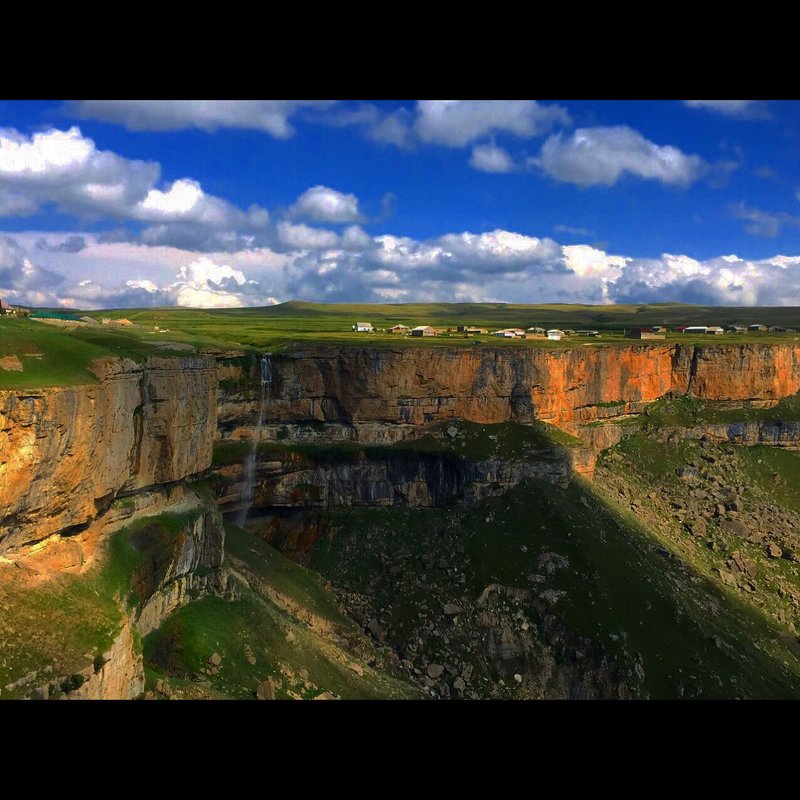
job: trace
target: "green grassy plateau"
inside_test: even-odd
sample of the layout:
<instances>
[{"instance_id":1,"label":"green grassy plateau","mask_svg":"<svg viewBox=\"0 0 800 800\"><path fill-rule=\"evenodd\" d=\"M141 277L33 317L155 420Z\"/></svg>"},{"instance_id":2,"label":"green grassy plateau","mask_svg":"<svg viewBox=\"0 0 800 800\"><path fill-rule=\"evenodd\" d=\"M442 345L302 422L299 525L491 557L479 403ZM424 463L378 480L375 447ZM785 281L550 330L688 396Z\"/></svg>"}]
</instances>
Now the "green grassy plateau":
<instances>
[{"instance_id":1,"label":"green grassy plateau","mask_svg":"<svg viewBox=\"0 0 800 800\"><path fill-rule=\"evenodd\" d=\"M0 369L0 388L37 388L95 382L89 368L93 359L106 355L126 356L140 361L152 354L172 356L212 349L229 348L275 352L314 344L401 347L472 346L476 342L493 348L522 347L564 349L569 347L632 344L622 333L634 327L664 324L670 327L680 324L772 324L800 328L800 310L795 308L728 308L674 304L598 306L579 305L447 304L327 305L294 301L260 308L196 310L172 308L87 312L93 318L129 319L134 326L64 329L31 320L0 316L0 357L17 356L23 371ZM601 339L573 336L554 342L542 339L512 340L483 335L467 337L456 332L457 325L473 325L491 330L507 327L555 327L573 329L598 329L602 334ZM754 333L713 336L668 333L666 341L711 344L800 341L800 333ZM356 334L350 328L357 321L367 321L381 329L400 323L410 326L428 324L441 329L451 328L453 333L421 338L384 333ZM191 346L186 351L163 349L156 345L172 342Z\"/></svg>"}]
</instances>

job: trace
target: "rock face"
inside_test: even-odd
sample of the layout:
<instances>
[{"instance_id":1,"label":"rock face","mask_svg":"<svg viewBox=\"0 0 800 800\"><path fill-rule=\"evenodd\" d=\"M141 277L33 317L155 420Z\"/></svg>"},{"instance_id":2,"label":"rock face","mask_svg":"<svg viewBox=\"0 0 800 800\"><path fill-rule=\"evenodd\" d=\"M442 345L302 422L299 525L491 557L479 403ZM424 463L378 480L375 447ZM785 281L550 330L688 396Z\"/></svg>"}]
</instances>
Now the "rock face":
<instances>
[{"instance_id":1,"label":"rock face","mask_svg":"<svg viewBox=\"0 0 800 800\"><path fill-rule=\"evenodd\" d=\"M421 508L445 507L461 501L471 506L491 495L499 493L527 478L542 478L565 485L572 475L571 461L566 457L535 460L504 460L464 461L445 454L384 453L374 458L358 452L352 462L323 461L324 456L313 457L288 451L279 460L263 461L257 465L256 487L253 499L255 507L288 508L331 508L345 506L389 506L398 505ZM232 510L241 502L242 471L241 464L217 469L217 474L224 482L217 499L224 510Z\"/></svg>"},{"instance_id":2,"label":"rock face","mask_svg":"<svg viewBox=\"0 0 800 800\"><path fill-rule=\"evenodd\" d=\"M300 437L304 429L296 423L324 423L331 439L390 443L406 437L427 422L462 419L480 423L544 420L572 432L587 423L641 411L650 402L668 394L689 394L704 399L769 405L800 390L800 347L786 344L702 345L593 346L562 350L441 347L411 348L319 347L272 357L273 379L265 406L263 438ZM97 384L29 392L0 391L0 553L90 523L117 495L199 474L210 466L215 438L251 437L259 401L253 369L242 359L204 357L150 358L143 365L126 359L103 359L95 365ZM760 426L757 431L746 425L740 430L729 427L727 438L745 442L774 440L795 445L796 426ZM585 453L575 452L573 468L590 475L594 453L605 445L610 431L603 430ZM396 481L377 478L383 494L395 491ZM324 483L336 476L318 474L310 483ZM400 481L412 490L420 481Z\"/></svg>"},{"instance_id":3,"label":"rock face","mask_svg":"<svg viewBox=\"0 0 800 800\"><path fill-rule=\"evenodd\" d=\"M144 690L144 671L142 655L136 652L130 619L126 620L111 648L106 654L107 661L98 672L87 670L88 676L82 685L68 695L69 699L86 699L95 700L99 699L122 700L136 699Z\"/></svg>"},{"instance_id":4,"label":"rock face","mask_svg":"<svg viewBox=\"0 0 800 800\"><path fill-rule=\"evenodd\" d=\"M143 365L126 359L102 361L96 368L98 384L42 390L38 392L0 391L0 552L46 538L56 532L87 524L106 508L119 492L172 482L202 471L210 464L216 431L215 364L211 358L150 359Z\"/></svg>"},{"instance_id":5,"label":"rock face","mask_svg":"<svg viewBox=\"0 0 800 800\"><path fill-rule=\"evenodd\" d=\"M448 347L387 349L356 347L319 347L273 357L273 381L264 421L275 424L312 420L359 425L372 422L418 425L434 421L462 419L480 423L543 420L568 430L579 424L641 411L646 404L668 394L687 394L708 400L753 401L769 405L800 390L800 346L782 344L705 345L649 344L625 346L595 346L561 350L530 348L501 349ZM221 393L220 422L230 431L254 412L254 400Z\"/></svg>"}]
</instances>

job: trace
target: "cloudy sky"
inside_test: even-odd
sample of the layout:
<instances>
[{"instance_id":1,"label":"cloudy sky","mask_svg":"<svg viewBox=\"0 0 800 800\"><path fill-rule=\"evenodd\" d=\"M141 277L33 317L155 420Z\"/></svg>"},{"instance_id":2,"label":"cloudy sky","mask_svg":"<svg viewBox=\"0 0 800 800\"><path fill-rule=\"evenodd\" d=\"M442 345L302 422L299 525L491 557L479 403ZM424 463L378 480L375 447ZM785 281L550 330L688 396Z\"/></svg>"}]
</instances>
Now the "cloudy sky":
<instances>
[{"instance_id":1,"label":"cloudy sky","mask_svg":"<svg viewBox=\"0 0 800 800\"><path fill-rule=\"evenodd\" d=\"M800 305L800 103L784 101L694 100L656 101L503 101L91 101L49 102L0 101L0 297L14 303L82 308L160 306L217 307L254 306L297 299L331 302L471 301L608 303L677 301L729 305Z\"/></svg>"}]
</instances>

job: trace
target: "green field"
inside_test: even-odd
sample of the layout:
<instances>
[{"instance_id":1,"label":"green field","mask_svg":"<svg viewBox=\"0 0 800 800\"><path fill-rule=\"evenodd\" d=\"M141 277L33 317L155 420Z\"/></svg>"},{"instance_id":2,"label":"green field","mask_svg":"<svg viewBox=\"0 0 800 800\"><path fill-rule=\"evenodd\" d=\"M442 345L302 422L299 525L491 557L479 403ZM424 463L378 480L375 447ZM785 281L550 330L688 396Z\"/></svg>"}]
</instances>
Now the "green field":
<instances>
[{"instance_id":1,"label":"green field","mask_svg":"<svg viewBox=\"0 0 800 800\"><path fill-rule=\"evenodd\" d=\"M634 327L655 325L752 323L756 321L800 328L800 308L721 308L675 304L600 306L574 305L452 304L326 305L294 301L262 308L195 310L173 308L87 312L92 317L128 318L135 326L65 329L30 320L0 317L0 357L17 356L23 371L0 369L0 388L35 388L96 382L89 366L100 356L125 356L141 362L150 355L176 356L227 348L277 352L312 345L402 347L480 346L493 348L530 347L553 349L623 345L650 346L649 341L637 342L624 337L624 332ZM457 325L473 325L492 330L508 327L557 327L577 330L596 329L602 332L602 338L571 336L560 341L504 339L487 335L465 336L456 332ZM668 333L665 341L687 344L722 344L799 342L800 333L751 333L714 336ZM381 333L359 334L352 331L353 323L364 320L381 329L401 322L411 327L424 323L453 332L425 338ZM157 345L175 342L190 348L185 351L164 349Z\"/></svg>"},{"instance_id":2,"label":"green field","mask_svg":"<svg viewBox=\"0 0 800 800\"><path fill-rule=\"evenodd\" d=\"M572 346L577 342L587 345L630 342L622 333L634 327L664 324L670 327L677 325L773 324L800 328L800 308L726 308L675 304L595 306L587 305L520 305L496 303L472 304L317 304L298 301L291 302L260 308L205 310L172 309L122 310L101 313L112 318L125 317L138 324L151 328L156 325L185 333L262 349L280 350L295 344L321 343L344 344L439 346L445 343L471 345L476 339L493 347L524 346L559 348ZM508 327L556 327L574 329L596 329L604 333L601 339L574 337L557 342L542 340L506 340L485 335L466 338L456 332L457 325L473 325L493 330ZM356 321L367 321L377 328L387 328L396 324L414 326L423 324L454 329L451 336L422 338L378 333L354 334L351 327ZM668 335L668 339L691 343L795 340L799 334L752 334L709 336ZM99 318L101 312L89 312Z\"/></svg>"}]
</instances>

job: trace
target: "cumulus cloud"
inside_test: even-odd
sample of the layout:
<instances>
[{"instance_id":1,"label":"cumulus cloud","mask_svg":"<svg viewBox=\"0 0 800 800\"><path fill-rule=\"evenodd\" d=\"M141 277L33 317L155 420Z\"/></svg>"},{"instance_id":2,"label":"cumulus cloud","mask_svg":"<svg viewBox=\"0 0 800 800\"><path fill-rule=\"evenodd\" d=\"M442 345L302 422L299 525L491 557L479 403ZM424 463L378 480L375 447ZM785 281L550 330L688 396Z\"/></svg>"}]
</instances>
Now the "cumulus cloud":
<instances>
[{"instance_id":1,"label":"cumulus cloud","mask_svg":"<svg viewBox=\"0 0 800 800\"><path fill-rule=\"evenodd\" d=\"M223 128L254 129L282 139L291 137L295 132L289 120L304 110L323 109L336 105L334 101L244 100L85 100L71 103L70 110L76 117L96 119L123 125L130 130L171 131L195 128L210 132Z\"/></svg>"},{"instance_id":2,"label":"cumulus cloud","mask_svg":"<svg viewBox=\"0 0 800 800\"><path fill-rule=\"evenodd\" d=\"M340 233L282 221L279 226L286 242L280 253L267 247L201 255L176 248L102 242L93 234L85 235L85 248L75 252L36 248L38 240L58 241L58 235L41 233L21 234L37 254L36 260L12 237L0 237L0 295L11 302L80 308L167 306L204 307L256 306L295 298L332 302L515 302L648 303L669 300L716 305L800 305L800 257L780 255L761 260L747 260L730 254L702 261L681 253L667 253L657 258L639 258L584 244L563 245L552 239L499 229L480 233L465 231L424 239L392 235L371 236L355 224Z\"/></svg>"},{"instance_id":3,"label":"cumulus cloud","mask_svg":"<svg viewBox=\"0 0 800 800\"><path fill-rule=\"evenodd\" d=\"M64 276L36 265L27 256L26 252L12 237L0 236L0 297L9 302L42 306L55 306L59 304L55 293L66 280Z\"/></svg>"},{"instance_id":4,"label":"cumulus cloud","mask_svg":"<svg viewBox=\"0 0 800 800\"><path fill-rule=\"evenodd\" d=\"M319 250L339 246L339 237L335 232L323 229L311 227L304 224L293 224L284 220L277 224L277 234L278 242L287 249L308 250Z\"/></svg>"},{"instance_id":5,"label":"cumulus cloud","mask_svg":"<svg viewBox=\"0 0 800 800\"><path fill-rule=\"evenodd\" d=\"M354 127L361 130L368 139L383 144L392 145L402 149L410 148L413 144L413 136L412 132L413 116L412 112L403 106L388 112L371 103L364 103L354 108L338 107L315 117L315 121L335 127Z\"/></svg>"},{"instance_id":6,"label":"cumulus cloud","mask_svg":"<svg viewBox=\"0 0 800 800\"><path fill-rule=\"evenodd\" d=\"M363 218L360 213L358 199L355 194L346 194L322 185L317 185L310 188L300 195L290 209L290 213L297 217L303 217L314 221L334 223L362 222Z\"/></svg>"},{"instance_id":7,"label":"cumulus cloud","mask_svg":"<svg viewBox=\"0 0 800 800\"><path fill-rule=\"evenodd\" d=\"M684 100L684 104L689 107L722 114L726 116L747 119L768 118L770 115L765 101L745 100Z\"/></svg>"},{"instance_id":8,"label":"cumulus cloud","mask_svg":"<svg viewBox=\"0 0 800 800\"><path fill-rule=\"evenodd\" d=\"M127 159L112 152L98 150L93 140L83 136L77 126L65 131L53 129L26 136L12 129L0 129L0 214L32 214L52 202L63 212L89 218L111 218L162 225L167 233L172 225L195 226L198 236L209 230L262 229L269 224L269 212L255 205L245 212L224 200L204 192L200 183L186 177L158 189L161 168L158 163Z\"/></svg>"},{"instance_id":9,"label":"cumulus cloud","mask_svg":"<svg viewBox=\"0 0 800 800\"><path fill-rule=\"evenodd\" d=\"M697 180L709 167L698 155L688 155L670 145L660 146L648 140L638 132L626 126L577 129L571 136L565 138L560 132L547 139L535 164L554 179L579 186L614 185L625 173L644 179L658 180L666 184L685 187Z\"/></svg>"},{"instance_id":10,"label":"cumulus cloud","mask_svg":"<svg viewBox=\"0 0 800 800\"><path fill-rule=\"evenodd\" d=\"M469 163L473 168L482 171L492 173L506 173L514 170L515 166L512 158L504 149L493 144L487 144L474 147L472 153Z\"/></svg>"},{"instance_id":11,"label":"cumulus cloud","mask_svg":"<svg viewBox=\"0 0 800 800\"><path fill-rule=\"evenodd\" d=\"M528 138L545 133L557 125L568 125L571 119L565 108L555 105L543 105L531 100L484 100L448 101L424 100L417 103L414 130L420 141L455 147L465 146L478 139L500 132L523 138Z\"/></svg>"}]
</instances>

